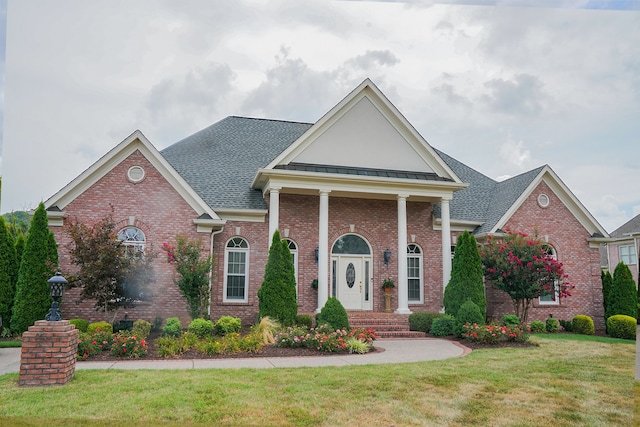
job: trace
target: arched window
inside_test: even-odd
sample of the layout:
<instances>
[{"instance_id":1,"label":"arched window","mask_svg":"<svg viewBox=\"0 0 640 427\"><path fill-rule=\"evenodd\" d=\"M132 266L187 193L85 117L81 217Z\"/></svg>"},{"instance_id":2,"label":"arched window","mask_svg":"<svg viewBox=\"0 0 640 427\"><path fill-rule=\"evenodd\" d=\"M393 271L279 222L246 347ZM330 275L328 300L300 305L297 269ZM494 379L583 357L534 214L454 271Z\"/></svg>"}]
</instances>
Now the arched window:
<instances>
[{"instance_id":1,"label":"arched window","mask_svg":"<svg viewBox=\"0 0 640 427\"><path fill-rule=\"evenodd\" d=\"M367 255L371 254L371 250L367 242L361 237L357 235L353 234L347 234L340 237L335 243L332 248L332 254L339 254L362 255Z\"/></svg>"},{"instance_id":2,"label":"arched window","mask_svg":"<svg viewBox=\"0 0 640 427\"><path fill-rule=\"evenodd\" d=\"M415 244L409 244L407 247L407 268L408 302L411 303L423 303L423 275L422 270L423 260L421 248Z\"/></svg>"},{"instance_id":3,"label":"arched window","mask_svg":"<svg viewBox=\"0 0 640 427\"><path fill-rule=\"evenodd\" d=\"M146 243L146 238L143 231L136 227L128 226L119 231L117 238L122 241L127 256L134 257L142 257L144 254Z\"/></svg>"},{"instance_id":4,"label":"arched window","mask_svg":"<svg viewBox=\"0 0 640 427\"><path fill-rule=\"evenodd\" d=\"M225 261L224 294L223 301L238 302L246 302L248 294L248 277L249 255L249 246L246 240L240 237L234 237L228 241L225 250Z\"/></svg>"},{"instance_id":5,"label":"arched window","mask_svg":"<svg viewBox=\"0 0 640 427\"><path fill-rule=\"evenodd\" d=\"M292 257L292 261L294 268L294 273L296 284L296 296L298 293L298 257L298 249L296 243L292 240L288 238L283 239L287 244Z\"/></svg>"},{"instance_id":6,"label":"arched window","mask_svg":"<svg viewBox=\"0 0 640 427\"><path fill-rule=\"evenodd\" d=\"M539 305L559 305L558 282L557 279L554 283L555 293L539 297ZM557 260L557 254L555 248L549 245L545 245L546 254L551 256L553 259Z\"/></svg>"}]
</instances>

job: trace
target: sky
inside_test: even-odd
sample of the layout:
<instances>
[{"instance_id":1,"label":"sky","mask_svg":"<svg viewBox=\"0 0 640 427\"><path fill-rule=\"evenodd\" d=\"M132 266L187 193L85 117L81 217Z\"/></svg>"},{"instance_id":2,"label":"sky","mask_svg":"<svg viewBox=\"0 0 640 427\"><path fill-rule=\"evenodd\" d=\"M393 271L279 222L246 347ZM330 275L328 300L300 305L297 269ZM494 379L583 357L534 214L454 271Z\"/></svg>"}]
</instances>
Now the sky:
<instances>
[{"instance_id":1,"label":"sky","mask_svg":"<svg viewBox=\"0 0 640 427\"><path fill-rule=\"evenodd\" d=\"M6 16L6 35L0 30L0 47L6 43L6 55L0 50L0 96L4 95L4 108L0 108L2 196L0 212L31 209L49 198L138 128L159 150L230 115L308 122L315 122L368 76L430 144L493 179L503 179L548 164L607 231L613 231L640 211L640 1L568 0L546 1L439 1L399 2L259 0L224 1L190 0L89 1L85 0L8 0L0 0L0 21Z\"/></svg>"}]
</instances>

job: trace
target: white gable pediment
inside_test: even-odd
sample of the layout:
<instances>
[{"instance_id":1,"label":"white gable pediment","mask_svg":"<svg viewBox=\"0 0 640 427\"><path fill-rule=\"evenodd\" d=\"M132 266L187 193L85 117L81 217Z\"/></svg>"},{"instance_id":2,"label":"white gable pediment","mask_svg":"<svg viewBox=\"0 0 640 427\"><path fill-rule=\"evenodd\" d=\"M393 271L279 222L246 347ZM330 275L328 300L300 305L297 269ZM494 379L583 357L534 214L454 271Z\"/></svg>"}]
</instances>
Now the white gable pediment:
<instances>
[{"instance_id":1,"label":"white gable pediment","mask_svg":"<svg viewBox=\"0 0 640 427\"><path fill-rule=\"evenodd\" d=\"M431 147L370 80L368 78L316 123L293 144L272 162L266 169L272 169L279 166L295 163L415 172L434 173L440 177L458 183L462 182Z\"/></svg>"}]
</instances>

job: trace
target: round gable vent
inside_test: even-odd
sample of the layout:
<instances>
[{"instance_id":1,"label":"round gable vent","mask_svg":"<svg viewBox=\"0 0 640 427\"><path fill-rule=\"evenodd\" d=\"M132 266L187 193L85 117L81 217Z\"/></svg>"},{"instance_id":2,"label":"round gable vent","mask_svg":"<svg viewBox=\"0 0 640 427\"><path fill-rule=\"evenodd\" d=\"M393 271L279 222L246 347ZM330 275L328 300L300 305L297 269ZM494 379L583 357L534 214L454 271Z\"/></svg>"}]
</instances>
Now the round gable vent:
<instances>
[{"instance_id":1,"label":"round gable vent","mask_svg":"<svg viewBox=\"0 0 640 427\"><path fill-rule=\"evenodd\" d=\"M545 208L549 206L550 200L547 194L540 194L537 199L539 206Z\"/></svg>"},{"instance_id":2,"label":"round gable vent","mask_svg":"<svg viewBox=\"0 0 640 427\"><path fill-rule=\"evenodd\" d=\"M136 183L141 181L143 180L145 176L145 172L143 168L139 166L132 166L128 171L127 173L128 179L132 182Z\"/></svg>"}]
</instances>

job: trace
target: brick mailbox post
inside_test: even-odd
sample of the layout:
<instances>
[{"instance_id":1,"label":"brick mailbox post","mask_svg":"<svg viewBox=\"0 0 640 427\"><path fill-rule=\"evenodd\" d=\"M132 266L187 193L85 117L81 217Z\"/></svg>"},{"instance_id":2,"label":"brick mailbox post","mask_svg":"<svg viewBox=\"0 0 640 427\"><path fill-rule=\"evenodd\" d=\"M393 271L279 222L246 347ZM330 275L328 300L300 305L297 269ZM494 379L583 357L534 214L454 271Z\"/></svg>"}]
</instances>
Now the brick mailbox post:
<instances>
[{"instance_id":1,"label":"brick mailbox post","mask_svg":"<svg viewBox=\"0 0 640 427\"><path fill-rule=\"evenodd\" d=\"M75 372L76 358L79 331L67 320L53 321L39 320L24 333L21 354L21 360L19 376L19 386L39 386L62 385L70 381Z\"/></svg>"},{"instance_id":2,"label":"brick mailbox post","mask_svg":"<svg viewBox=\"0 0 640 427\"><path fill-rule=\"evenodd\" d=\"M46 320L37 321L22 336L21 360L18 386L39 386L62 385L71 380L75 371L76 359L79 331L67 320L62 320L61 314L58 309L58 301L64 291L64 285L68 282L58 273L48 280L53 301L51 309L45 318Z\"/></svg>"}]
</instances>

